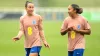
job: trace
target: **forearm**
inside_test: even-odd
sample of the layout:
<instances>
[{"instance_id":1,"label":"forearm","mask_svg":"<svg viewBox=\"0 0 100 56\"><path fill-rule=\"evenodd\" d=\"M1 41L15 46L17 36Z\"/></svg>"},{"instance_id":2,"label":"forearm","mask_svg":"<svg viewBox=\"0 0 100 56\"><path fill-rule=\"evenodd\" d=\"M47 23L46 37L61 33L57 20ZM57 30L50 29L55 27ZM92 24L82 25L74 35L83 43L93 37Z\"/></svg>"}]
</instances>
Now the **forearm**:
<instances>
[{"instance_id":1,"label":"forearm","mask_svg":"<svg viewBox=\"0 0 100 56\"><path fill-rule=\"evenodd\" d=\"M19 38L21 38L23 34L23 31L19 31L18 35L16 36Z\"/></svg>"},{"instance_id":2,"label":"forearm","mask_svg":"<svg viewBox=\"0 0 100 56\"><path fill-rule=\"evenodd\" d=\"M79 30L76 32L83 34L90 35L91 34L91 30Z\"/></svg>"},{"instance_id":3,"label":"forearm","mask_svg":"<svg viewBox=\"0 0 100 56\"><path fill-rule=\"evenodd\" d=\"M41 30L39 32L41 38L43 42L46 42L45 35L44 36L44 32L45 31Z\"/></svg>"},{"instance_id":4,"label":"forearm","mask_svg":"<svg viewBox=\"0 0 100 56\"><path fill-rule=\"evenodd\" d=\"M68 31L68 29L64 30L63 29L60 31L61 35L65 35Z\"/></svg>"}]
</instances>

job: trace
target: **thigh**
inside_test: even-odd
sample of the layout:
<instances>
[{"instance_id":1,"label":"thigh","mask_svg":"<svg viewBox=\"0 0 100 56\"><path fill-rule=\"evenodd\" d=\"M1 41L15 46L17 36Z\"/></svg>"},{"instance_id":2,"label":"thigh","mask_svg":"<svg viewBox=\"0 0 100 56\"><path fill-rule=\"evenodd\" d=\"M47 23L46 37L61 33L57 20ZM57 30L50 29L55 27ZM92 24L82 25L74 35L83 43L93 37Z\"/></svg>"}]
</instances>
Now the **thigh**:
<instances>
[{"instance_id":1,"label":"thigh","mask_svg":"<svg viewBox=\"0 0 100 56\"><path fill-rule=\"evenodd\" d=\"M30 55L28 56L38 56L38 53L30 53Z\"/></svg>"},{"instance_id":2,"label":"thigh","mask_svg":"<svg viewBox=\"0 0 100 56\"><path fill-rule=\"evenodd\" d=\"M73 51L68 51L68 56L73 56Z\"/></svg>"},{"instance_id":3,"label":"thigh","mask_svg":"<svg viewBox=\"0 0 100 56\"><path fill-rule=\"evenodd\" d=\"M83 56L84 50L85 49L75 49L73 55L74 56Z\"/></svg>"},{"instance_id":4,"label":"thigh","mask_svg":"<svg viewBox=\"0 0 100 56\"><path fill-rule=\"evenodd\" d=\"M26 54L26 56L29 56L31 48L25 48Z\"/></svg>"}]
</instances>

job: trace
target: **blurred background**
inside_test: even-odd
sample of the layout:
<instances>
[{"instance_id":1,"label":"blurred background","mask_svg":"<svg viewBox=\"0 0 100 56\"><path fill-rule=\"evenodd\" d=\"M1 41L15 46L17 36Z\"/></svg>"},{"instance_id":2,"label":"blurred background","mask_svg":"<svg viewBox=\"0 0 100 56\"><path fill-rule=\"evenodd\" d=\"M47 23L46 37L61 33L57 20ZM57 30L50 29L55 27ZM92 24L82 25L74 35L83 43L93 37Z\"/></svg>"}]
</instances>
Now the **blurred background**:
<instances>
[{"instance_id":1,"label":"blurred background","mask_svg":"<svg viewBox=\"0 0 100 56\"><path fill-rule=\"evenodd\" d=\"M67 9L68 5L73 4L77 4L81 7L83 8L83 13L80 15L83 15L88 20L91 27L92 33L90 36L85 36L86 40L86 47L84 56L100 56L100 37L99 33L100 29L99 23L100 25L100 0L27 0L33 2L35 5L35 13L36 13L42 16L44 20L43 21L44 29L46 38L51 47L52 48L48 49L43 46L40 54L42 55L40 56L68 56L67 51L67 35L65 36L61 36L60 33L60 28L64 19L64 18L68 16ZM26 0L0 0L0 56L25 56L25 51L23 46L24 44L24 35L20 41L14 42L12 41L12 37L16 36L19 30L19 20L20 16L24 15L25 13L25 6L24 8Z\"/></svg>"}]
</instances>

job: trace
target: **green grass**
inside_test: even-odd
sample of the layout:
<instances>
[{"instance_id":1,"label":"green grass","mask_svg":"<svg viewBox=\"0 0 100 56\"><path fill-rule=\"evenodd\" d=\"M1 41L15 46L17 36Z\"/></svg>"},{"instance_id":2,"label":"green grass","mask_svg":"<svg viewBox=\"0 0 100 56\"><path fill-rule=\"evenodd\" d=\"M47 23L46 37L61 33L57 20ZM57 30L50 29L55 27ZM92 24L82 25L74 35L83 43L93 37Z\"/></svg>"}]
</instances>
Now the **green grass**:
<instances>
[{"instance_id":1,"label":"green grass","mask_svg":"<svg viewBox=\"0 0 100 56\"><path fill-rule=\"evenodd\" d=\"M19 41L15 42L12 41L12 37L16 36L18 32L19 28L19 21L17 20L0 20L0 56L25 56L25 51L23 46L24 44L24 37L21 37L23 38ZM62 22L63 21L44 21L44 29L46 37L46 38L51 47L52 48L48 49L43 46L43 47L40 54L42 55L40 56L67 56L67 35L65 36L61 36L60 33L60 29ZM92 30L92 34L89 36L84 37L86 38L86 47L84 56L100 56L100 44L99 46L100 41L100 37L99 33L100 35L99 31L100 27L99 25L100 23L98 22L92 22L90 23Z\"/></svg>"}]
</instances>

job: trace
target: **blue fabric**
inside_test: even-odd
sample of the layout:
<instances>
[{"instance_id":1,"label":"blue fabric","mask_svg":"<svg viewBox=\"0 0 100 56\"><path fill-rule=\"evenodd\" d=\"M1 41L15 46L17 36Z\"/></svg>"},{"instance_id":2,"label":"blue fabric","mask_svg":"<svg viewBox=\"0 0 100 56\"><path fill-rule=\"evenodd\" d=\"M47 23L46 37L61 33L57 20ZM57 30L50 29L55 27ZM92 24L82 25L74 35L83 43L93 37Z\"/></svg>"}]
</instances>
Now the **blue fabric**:
<instances>
[{"instance_id":1,"label":"blue fabric","mask_svg":"<svg viewBox=\"0 0 100 56\"><path fill-rule=\"evenodd\" d=\"M26 52L26 56L29 56L31 48L25 48Z\"/></svg>"},{"instance_id":2,"label":"blue fabric","mask_svg":"<svg viewBox=\"0 0 100 56\"><path fill-rule=\"evenodd\" d=\"M68 56L83 56L84 50L85 49L76 49L73 51L68 51Z\"/></svg>"},{"instance_id":3,"label":"blue fabric","mask_svg":"<svg viewBox=\"0 0 100 56\"><path fill-rule=\"evenodd\" d=\"M73 56L73 51L68 51L68 56Z\"/></svg>"},{"instance_id":4,"label":"blue fabric","mask_svg":"<svg viewBox=\"0 0 100 56\"><path fill-rule=\"evenodd\" d=\"M38 53L38 56L41 56L39 55L41 48L41 46L34 46L36 47L29 48L25 48L26 52L26 56L29 56L30 53Z\"/></svg>"}]
</instances>

